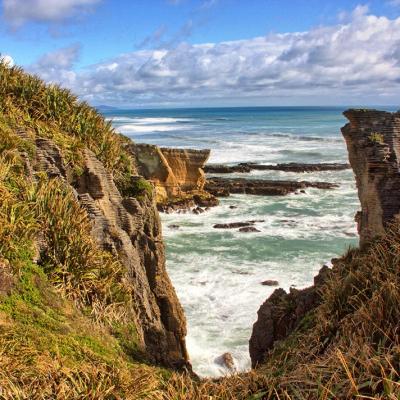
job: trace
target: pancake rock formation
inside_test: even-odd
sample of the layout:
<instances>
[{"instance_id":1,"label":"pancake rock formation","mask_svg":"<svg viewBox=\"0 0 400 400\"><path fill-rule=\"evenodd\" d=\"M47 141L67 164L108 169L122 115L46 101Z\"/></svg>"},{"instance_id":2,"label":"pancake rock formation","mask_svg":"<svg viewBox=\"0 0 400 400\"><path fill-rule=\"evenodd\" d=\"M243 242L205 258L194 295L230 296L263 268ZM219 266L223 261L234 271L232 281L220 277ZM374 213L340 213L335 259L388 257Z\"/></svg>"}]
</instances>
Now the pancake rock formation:
<instances>
[{"instance_id":1,"label":"pancake rock formation","mask_svg":"<svg viewBox=\"0 0 400 400\"><path fill-rule=\"evenodd\" d=\"M161 148L155 145L141 144L136 144L135 147L139 173L154 184L156 191L156 198L160 212L170 207L174 209L187 208L197 205L202 206L213 206L218 204L217 200L204 190L205 180L205 175L203 169L210 155L210 150L177 149L175 148Z\"/></svg>"},{"instance_id":2,"label":"pancake rock formation","mask_svg":"<svg viewBox=\"0 0 400 400\"><path fill-rule=\"evenodd\" d=\"M350 122L341 129L346 142L351 166L354 172L356 180L361 209L356 216L360 238L360 245L364 245L373 238L383 233L387 224L399 216L400 210L400 158L400 112L393 113L374 110L360 110L350 109L343 113Z\"/></svg>"},{"instance_id":3,"label":"pancake rock formation","mask_svg":"<svg viewBox=\"0 0 400 400\"><path fill-rule=\"evenodd\" d=\"M122 196L114 182L113 177L90 150L84 150L84 165L82 174L74 178L68 168L58 147L51 140L38 138L35 140L36 150L36 161L30 170L43 171L51 178L60 178L70 185L77 199L92 221L92 230L91 235L100 246L121 262L124 267L124 278L132 289L134 311L127 311L136 329L136 334L142 350L148 360L173 368L190 368L185 342L186 324L184 313L165 268L165 253L161 230L161 224L155 204L153 190L148 191L138 198Z\"/></svg>"}]
</instances>

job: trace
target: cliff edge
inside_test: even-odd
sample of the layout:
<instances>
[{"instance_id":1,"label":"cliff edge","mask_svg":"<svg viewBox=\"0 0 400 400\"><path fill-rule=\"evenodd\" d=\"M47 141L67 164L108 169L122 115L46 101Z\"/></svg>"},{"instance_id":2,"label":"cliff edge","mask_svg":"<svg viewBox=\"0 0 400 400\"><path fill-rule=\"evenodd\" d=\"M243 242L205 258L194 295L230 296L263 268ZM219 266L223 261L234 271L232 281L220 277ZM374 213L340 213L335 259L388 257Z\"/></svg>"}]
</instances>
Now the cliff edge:
<instances>
[{"instance_id":1,"label":"cliff edge","mask_svg":"<svg viewBox=\"0 0 400 400\"><path fill-rule=\"evenodd\" d=\"M394 113L375 110L359 110L351 109L343 112L350 122L341 129L346 142L351 166L354 172L361 206L361 211L357 213L356 218L361 245L365 244L375 237L383 234L387 225L399 216L400 210L400 158L400 112Z\"/></svg>"},{"instance_id":2,"label":"cliff edge","mask_svg":"<svg viewBox=\"0 0 400 400\"><path fill-rule=\"evenodd\" d=\"M203 169L210 155L210 150L179 149L173 148L161 148L155 145L141 144L136 144L132 147L136 157L138 169L140 174L153 183L156 189L156 199L161 212L171 206L186 208L196 205L205 206L213 206L218 204L218 200L203 189L206 181Z\"/></svg>"}]
</instances>

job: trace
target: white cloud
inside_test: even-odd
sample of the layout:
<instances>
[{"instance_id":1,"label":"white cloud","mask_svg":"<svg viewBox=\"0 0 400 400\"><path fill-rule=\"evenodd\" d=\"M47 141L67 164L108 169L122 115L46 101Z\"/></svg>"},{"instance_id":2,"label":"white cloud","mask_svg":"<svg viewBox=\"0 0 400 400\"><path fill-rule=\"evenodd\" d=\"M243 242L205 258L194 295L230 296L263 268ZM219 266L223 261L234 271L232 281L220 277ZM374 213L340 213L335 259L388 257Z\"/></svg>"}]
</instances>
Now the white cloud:
<instances>
[{"instance_id":1,"label":"white cloud","mask_svg":"<svg viewBox=\"0 0 400 400\"><path fill-rule=\"evenodd\" d=\"M102 0L3 0L3 11L5 19L12 28L18 28L28 21L45 22L59 21L70 17L84 10Z\"/></svg>"},{"instance_id":2,"label":"white cloud","mask_svg":"<svg viewBox=\"0 0 400 400\"><path fill-rule=\"evenodd\" d=\"M388 99L399 101L400 77L400 19L391 19L365 14L366 9L357 9L346 22L332 26L320 27L305 32L268 35L245 40L195 45L183 43L175 47L155 50L142 50L124 54L99 64L92 66L64 81L54 73L54 78L68 85L82 97L89 101L114 104L124 104L134 106L164 104L185 105L216 102L227 103L235 99L240 104L258 103L263 104L291 101L311 104L330 103L347 104L354 101L379 103ZM45 56L41 61L42 76L46 77L47 62L52 71L57 72Z\"/></svg>"},{"instance_id":3,"label":"white cloud","mask_svg":"<svg viewBox=\"0 0 400 400\"><path fill-rule=\"evenodd\" d=\"M14 65L14 61L12 57L8 55L1 55L0 53L0 62L1 62L11 67Z\"/></svg>"},{"instance_id":4,"label":"white cloud","mask_svg":"<svg viewBox=\"0 0 400 400\"><path fill-rule=\"evenodd\" d=\"M65 85L70 87L74 85L76 80L76 74L73 70L73 66L79 59L81 48L80 44L75 44L68 47L62 48L50 53L45 54L34 64L27 67L27 71L38 75L48 82L53 83L62 83Z\"/></svg>"}]
</instances>

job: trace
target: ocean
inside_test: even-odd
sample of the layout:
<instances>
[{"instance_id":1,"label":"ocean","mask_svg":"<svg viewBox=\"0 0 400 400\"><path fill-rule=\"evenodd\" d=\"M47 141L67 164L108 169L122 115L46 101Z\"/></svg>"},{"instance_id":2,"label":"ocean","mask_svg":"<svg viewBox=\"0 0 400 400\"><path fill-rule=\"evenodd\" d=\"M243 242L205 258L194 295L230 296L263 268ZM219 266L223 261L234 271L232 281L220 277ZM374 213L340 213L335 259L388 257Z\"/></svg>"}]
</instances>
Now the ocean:
<instances>
[{"instance_id":1,"label":"ocean","mask_svg":"<svg viewBox=\"0 0 400 400\"><path fill-rule=\"evenodd\" d=\"M221 205L203 214L161 214L167 253L167 268L186 314L188 325L187 346L195 372L202 376L220 376L228 372L215 363L216 358L226 352L232 353L238 370L243 371L250 368L248 344L258 308L276 288L261 285L262 281L271 279L279 281L279 286L288 291L291 286L299 289L311 285L314 277L323 264L329 264L331 259L342 254L351 246L357 246L358 240L354 215L359 206L352 170L326 172L296 173L273 171L253 171L248 174L233 174L237 176L253 178L327 181L337 183L341 186L334 190L307 189L305 194L274 197L235 195L221 199ZM340 129L347 121L342 115L343 107L249 107L243 108L162 109L152 110L111 110L103 112L117 130L135 141L169 147L211 149L210 163L235 164L241 162L276 163L299 162L309 163L326 162L348 162L347 153ZM213 224L248 220L257 219L266 221L257 224L260 233L243 233L233 230L215 230ZM181 226L177 231L168 227L173 224Z\"/></svg>"}]
</instances>

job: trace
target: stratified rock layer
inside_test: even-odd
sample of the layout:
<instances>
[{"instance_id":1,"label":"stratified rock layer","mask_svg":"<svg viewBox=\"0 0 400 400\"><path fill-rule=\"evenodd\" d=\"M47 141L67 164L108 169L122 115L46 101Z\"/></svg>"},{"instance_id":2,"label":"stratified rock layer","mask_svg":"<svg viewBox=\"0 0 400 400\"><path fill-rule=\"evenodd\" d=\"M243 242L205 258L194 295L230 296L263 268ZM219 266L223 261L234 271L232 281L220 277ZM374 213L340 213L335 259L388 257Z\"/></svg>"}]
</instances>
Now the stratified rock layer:
<instances>
[{"instance_id":1,"label":"stratified rock layer","mask_svg":"<svg viewBox=\"0 0 400 400\"><path fill-rule=\"evenodd\" d=\"M120 260L125 267L126 279L132 287L134 309L133 322L137 331L137 340L149 360L173 368L190 368L185 342L186 330L186 321L182 308L166 271L164 246L161 234L161 223L156 209L153 192L139 198L123 197L116 186L112 176L90 150L85 150L83 172L78 178L72 179L57 146L48 139L36 139L36 162L35 169L46 172L51 177L58 177L70 184L78 200L93 222L92 235L100 246Z\"/></svg>"},{"instance_id":2,"label":"stratified rock layer","mask_svg":"<svg viewBox=\"0 0 400 400\"><path fill-rule=\"evenodd\" d=\"M355 175L361 207L361 211L356 216L360 238L360 244L363 245L375 237L383 233L387 224L400 215L400 163L399 159L400 153L400 112L392 113L374 110L357 110L351 109L343 113L351 121L341 129L346 141L350 163Z\"/></svg>"},{"instance_id":3,"label":"stratified rock layer","mask_svg":"<svg viewBox=\"0 0 400 400\"><path fill-rule=\"evenodd\" d=\"M203 168L210 155L210 150L202 150L163 148L157 146L144 144L136 144L136 156L138 163L139 173L155 184L157 195L157 201L161 203L175 198L179 198L188 193L196 192L201 193L204 187L205 179Z\"/></svg>"}]
</instances>

